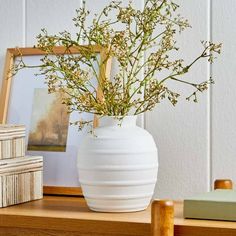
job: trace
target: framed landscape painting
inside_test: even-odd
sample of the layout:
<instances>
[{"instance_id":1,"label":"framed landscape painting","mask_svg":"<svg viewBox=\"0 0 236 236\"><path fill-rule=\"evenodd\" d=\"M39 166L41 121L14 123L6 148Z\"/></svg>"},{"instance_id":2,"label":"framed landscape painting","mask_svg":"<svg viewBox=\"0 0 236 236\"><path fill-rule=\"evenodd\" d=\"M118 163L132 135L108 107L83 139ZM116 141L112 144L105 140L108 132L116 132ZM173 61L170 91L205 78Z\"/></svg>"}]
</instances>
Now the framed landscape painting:
<instances>
[{"instance_id":1,"label":"framed landscape painting","mask_svg":"<svg viewBox=\"0 0 236 236\"><path fill-rule=\"evenodd\" d=\"M46 53L36 48L21 48L17 49L7 49L3 82L0 100L0 123L17 124L22 124L26 126L26 133L27 155L42 155L44 158L44 174L43 178L44 186L44 194L77 195L82 195L77 170L77 152L83 137L87 134L88 130L78 131L78 127L69 124L82 119L94 119L93 115L84 113L80 114L76 112L69 114L66 107L61 101L61 93L56 93L48 94L47 86L43 75L35 76L40 70L35 65L40 65L40 61ZM24 59L25 64L32 65L33 68L20 70L16 75L12 76L9 71L20 56ZM72 48L68 51L65 47L54 47L54 53L66 56L69 54L74 56L79 55L81 48L86 46L82 46L79 48ZM101 78L104 76L109 77L110 67L110 61L109 61L101 67L95 63L94 67ZM106 51L105 49L97 46L89 46L93 47L99 61L102 61ZM94 80L94 86L97 86L95 79ZM97 96L100 96L99 89Z\"/></svg>"},{"instance_id":2,"label":"framed landscape painting","mask_svg":"<svg viewBox=\"0 0 236 236\"><path fill-rule=\"evenodd\" d=\"M62 104L62 94L57 93L48 94L48 90L45 88L35 88L34 93L32 106L31 121L28 138L28 143L27 150L34 151L43 151L66 152L66 147L68 134L69 124L69 115L66 106Z\"/></svg>"}]
</instances>

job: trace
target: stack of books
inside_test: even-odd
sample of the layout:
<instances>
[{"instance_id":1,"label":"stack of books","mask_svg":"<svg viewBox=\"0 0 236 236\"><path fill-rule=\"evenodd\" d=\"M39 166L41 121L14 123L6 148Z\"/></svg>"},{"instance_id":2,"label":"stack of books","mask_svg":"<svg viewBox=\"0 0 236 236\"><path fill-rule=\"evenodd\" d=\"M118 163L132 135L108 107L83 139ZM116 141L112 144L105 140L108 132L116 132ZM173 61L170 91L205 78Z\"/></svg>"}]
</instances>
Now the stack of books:
<instances>
[{"instance_id":1,"label":"stack of books","mask_svg":"<svg viewBox=\"0 0 236 236\"><path fill-rule=\"evenodd\" d=\"M42 185L43 157L39 156L25 156L25 135L26 131L24 126L8 125L0 125L0 207L4 207L25 202L33 200L41 199L43 196Z\"/></svg>"}]
</instances>

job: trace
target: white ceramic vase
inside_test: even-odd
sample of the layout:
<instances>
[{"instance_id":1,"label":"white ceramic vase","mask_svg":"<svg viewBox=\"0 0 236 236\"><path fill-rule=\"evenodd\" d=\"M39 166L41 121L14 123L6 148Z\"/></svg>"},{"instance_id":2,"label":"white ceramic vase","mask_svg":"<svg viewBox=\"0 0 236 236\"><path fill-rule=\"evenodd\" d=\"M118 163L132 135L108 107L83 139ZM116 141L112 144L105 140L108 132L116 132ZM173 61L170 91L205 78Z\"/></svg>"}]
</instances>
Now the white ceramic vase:
<instances>
[{"instance_id":1,"label":"white ceramic vase","mask_svg":"<svg viewBox=\"0 0 236 236\"><path fill-rule=\"evenodd\" d=\"M145 130L136 125L136 116L127 116L122 121L118 120L113 117L101 117L99 128L96 128L94 134L90 134L85 137L79 149L78 160L78 165L79 179L87 204L91 210L102 212L127 212L138 211L146 209L150 202L153 194L157 178L158 162L157 148L151 135Z\"/></svg>"}]
</instances>

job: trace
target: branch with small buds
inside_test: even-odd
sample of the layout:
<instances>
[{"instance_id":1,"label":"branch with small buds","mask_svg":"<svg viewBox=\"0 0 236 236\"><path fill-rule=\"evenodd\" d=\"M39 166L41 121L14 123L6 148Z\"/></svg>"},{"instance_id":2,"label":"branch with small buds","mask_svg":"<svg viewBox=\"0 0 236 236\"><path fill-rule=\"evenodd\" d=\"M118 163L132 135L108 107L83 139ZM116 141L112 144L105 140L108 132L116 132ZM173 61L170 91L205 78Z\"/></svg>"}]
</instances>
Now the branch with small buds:
<instances>
[{"instance_id":1,"label":"branch with small buds","mask_svg":"<svg viewBox=\"0 0 236 236\"><path fill-rule=\"evenodd\" d=\"M75 39L69 32L64 31L56 35L50 35L44 28L37 37L37 43L36 47L46 52L46 56L41 60L40 71L45 77L50 94L59 91L65 94L63 101L70 112L85 112L103 116L107 115L121 117L132 114L140 114L151 110L164 99L168 99L174 106L178 101L180 94L168 89L167 80L192 86L195 90L186 100L197 102L197 93L205 91L213 83L212 79L199 83L183 80L181 77L188 72L199 60L206 59L209 63L213 63L216 54L220 53L222 45L202 40L203 51L187 65L182 58L171 59L173 54L177 55L178 49L176 38L176 34L191 27L187 19L183 18L178 12L179 6L171 0L146 0L142 11L134 8L131 0L125 7L121 1L111 1L100 13L95 15L90 25L87 17L91 14L87 9L85 1L80 9L76 10L76 15L73 19L74 25L78 30ZM116 59L119 65L117 74L112 78L105 78L101 82L96 67L101 68L106 61L100 63L94 52L88 47L77 56L70 54L70 47L80 47L82 41L86 45L97 45L108 48L107 58L112 57ZM32 67L25 64L22 57L11 71L15 75L19 70ZM54 54L53 50L54 46L65 46L67 56ZM95 77L103 96L102 100L96 98L97 89L92 84ZM87 121L75 123L81 128L86 125ZM115 27L119 23L119 30ZM48 57L52 54L56 57Z\"/></svg>"}]
</instances>

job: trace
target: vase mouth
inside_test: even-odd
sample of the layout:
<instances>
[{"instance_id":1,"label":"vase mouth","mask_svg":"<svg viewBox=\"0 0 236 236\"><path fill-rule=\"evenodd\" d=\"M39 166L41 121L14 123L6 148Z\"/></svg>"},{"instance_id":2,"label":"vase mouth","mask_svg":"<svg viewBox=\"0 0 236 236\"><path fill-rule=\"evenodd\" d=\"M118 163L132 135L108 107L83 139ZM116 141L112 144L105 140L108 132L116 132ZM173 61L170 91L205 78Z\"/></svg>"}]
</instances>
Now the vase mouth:
<instances>
[{"instance_id":1,"label":"vase mouth","mask_svg":"<svg viewBox=\"0 0 236 236\"><path fill-rule=\"evenodd\" d=\"M99 118L99 127L132 127L136 126L137 116L133 115L129 115L127 116L123 116L125 117L119 116L104 116Z\"/></svg>"}]
</instances>

